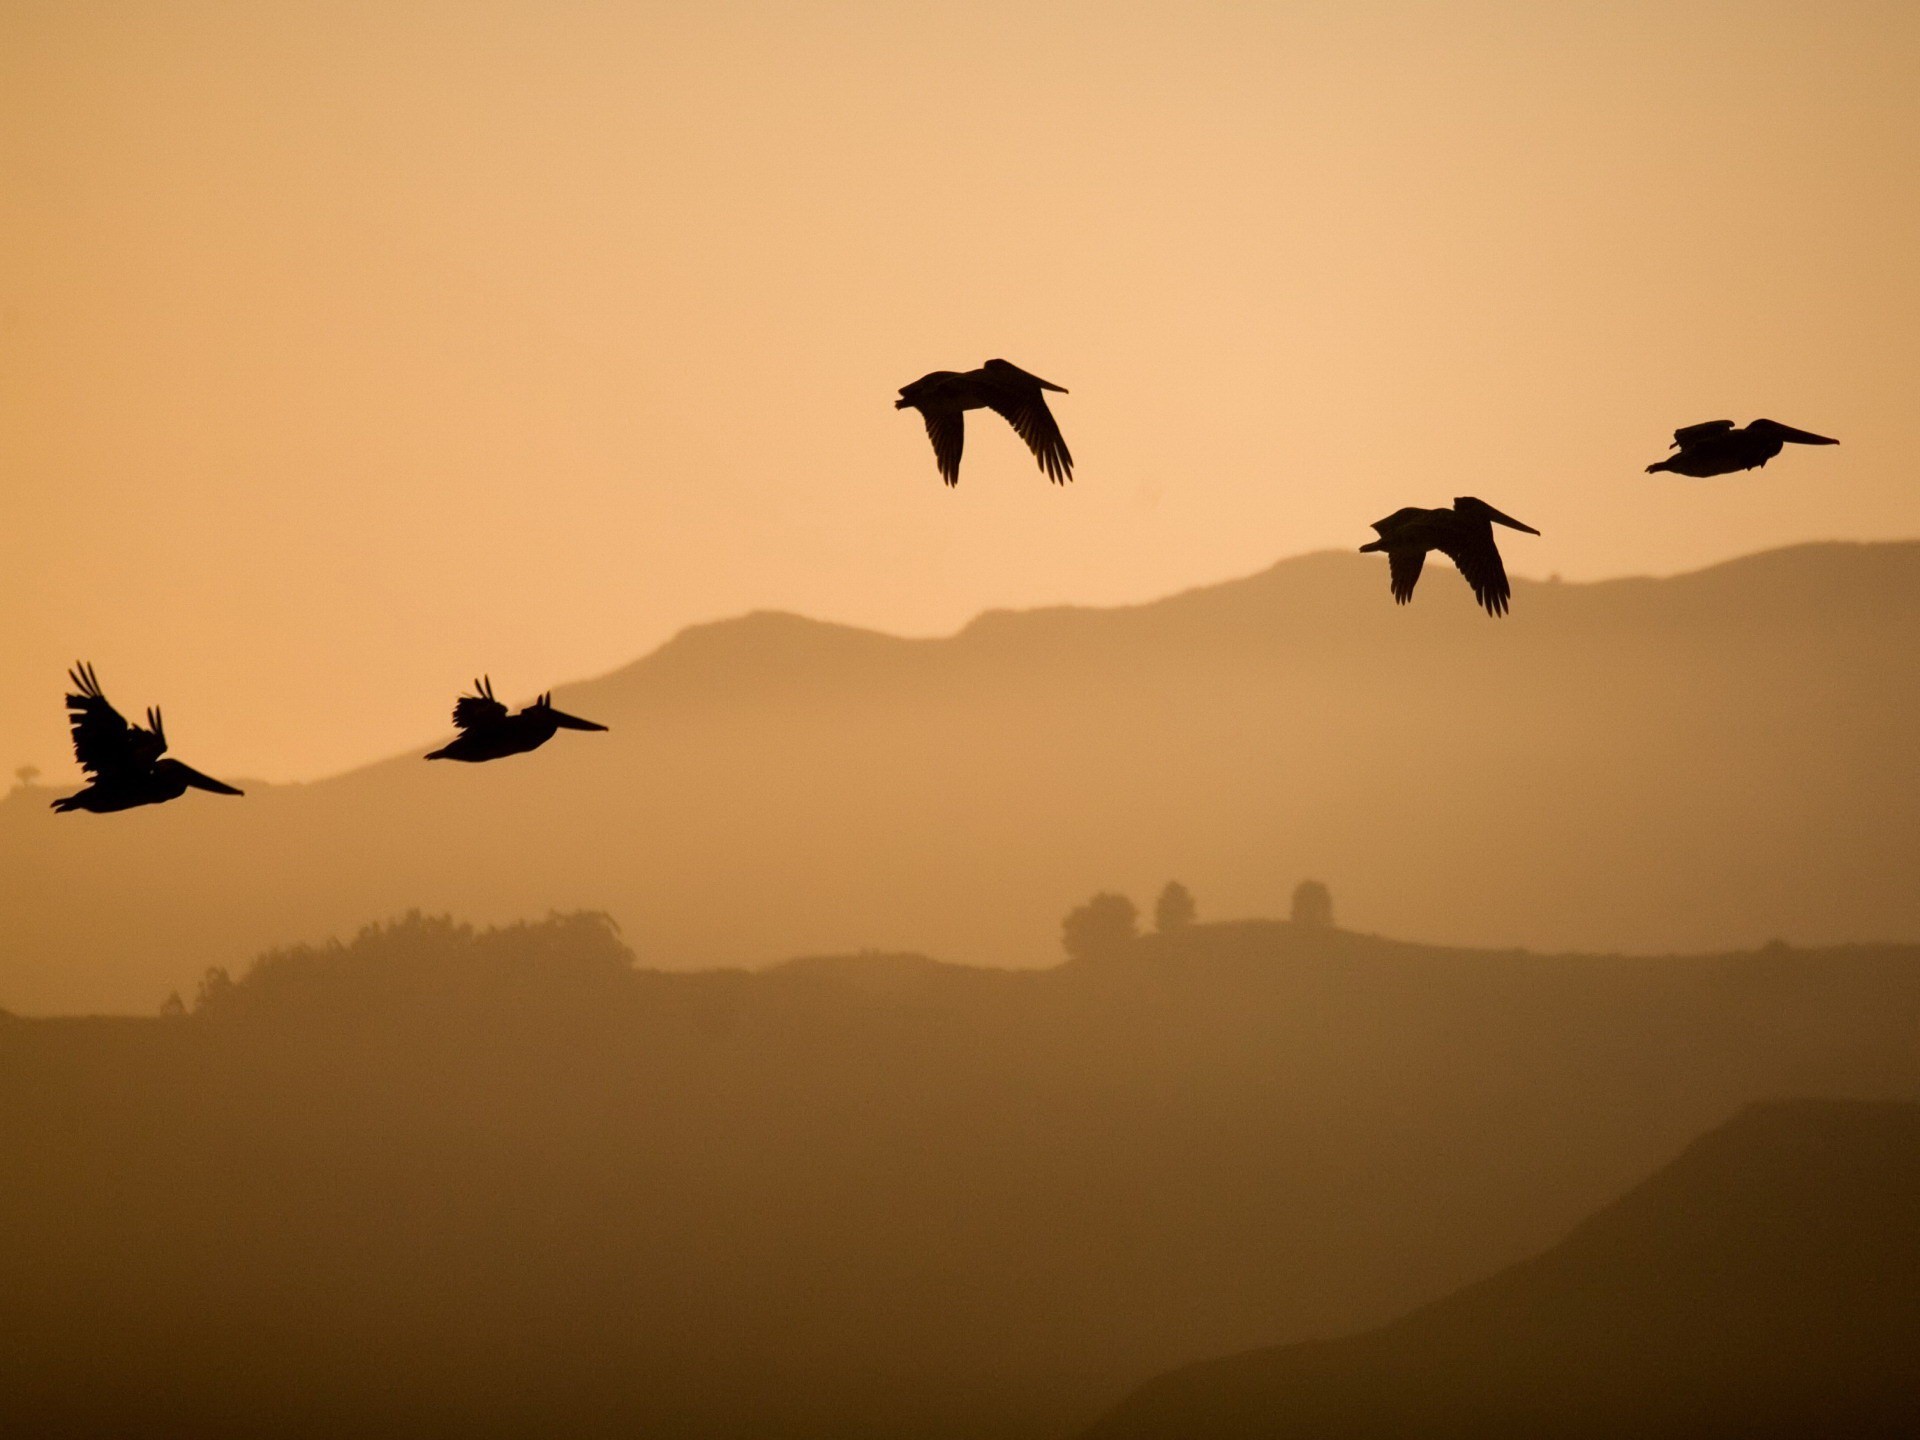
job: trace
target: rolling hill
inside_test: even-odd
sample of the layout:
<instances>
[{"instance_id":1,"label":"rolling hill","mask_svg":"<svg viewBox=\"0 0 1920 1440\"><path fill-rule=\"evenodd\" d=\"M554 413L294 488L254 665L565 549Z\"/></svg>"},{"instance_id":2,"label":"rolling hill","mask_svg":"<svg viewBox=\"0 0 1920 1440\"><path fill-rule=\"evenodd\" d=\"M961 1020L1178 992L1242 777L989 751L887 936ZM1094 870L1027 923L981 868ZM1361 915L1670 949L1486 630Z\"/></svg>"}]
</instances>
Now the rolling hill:
<instances>
[{"instance_id":1,"label":"rolling hill","mask_svg":"<svg viewBox=\"0 0 1920 1440\"><path fill-rule=\"evenodd\" d=\"M1788 950L1648 960L1453 950L1275 922L1200 925L1046 970L984 970L904 955L821 956L747 973L638 971L607 921L587 914L477 934L429 919L366 933L345 948L277 954L178 1018L1 1019L0 1396L17 1429L37 1435L673 1436L903 1440L1071 1435L1151 1376L1195 1359L1375 1326L1533 1253L1753 1101L1790 1094L1909 1100L1920 1095L1920 949Z\"/></svg>"},{"instance_id":2,"label":"rolling hill","mask_svg":"<svg viewBox=\"0 0 1920 1440\"><path fill-rule=\"evenodd\" d=\"M1541 1440L1592 1440L1629 1435L1656 1440L1803 1440L1813 1436L1910 1437L1920 1422L1920 1106L1794 1101L1757 1106L1697 1142L1673 1163L1585 1222L1550 1250L1383 1328L1347 1339L1301 1344L1188 1367L1145 1386L1089 1432L1087 1440L1238 1440L1537 1437Z\"/></svg>"},{"instance_id":3,"label":"rolling hill","mask_svg":"<svg viewBox=\"0 0 1920 1440\"><path fill-rule=\"evenodd\" d=\"M0 806L0 1005L19 1011L148 1010L210 962L232 966L289 937L321 938L417 906L492 921L582 906L618 915L650 963L671 967L762 963L805 951L921 947L962 960L1026 966L1052 960L1059 916L1093 890L1188 882L1208 914L1272 913L1302 874L1329 880L1349 918L1457 943L1648 952L1747 945L1778 935L1808 944L1920 935L1920 777L1910 719L1920 707L1920 543L1800 546L1669 579L1519 584L1511 618L1486 620L1453 574L1436 569L1410 608L1392 606L1375 557L1320 553L1255 576L1128 609L989 613L949 639L906 640L770 613L699 627L617 674L560 690L558 703L614 727L489 767L457 767L404 756L327 781L102 817L51 815L48 787L15 790Z\"/></svg>"}]
</instances>

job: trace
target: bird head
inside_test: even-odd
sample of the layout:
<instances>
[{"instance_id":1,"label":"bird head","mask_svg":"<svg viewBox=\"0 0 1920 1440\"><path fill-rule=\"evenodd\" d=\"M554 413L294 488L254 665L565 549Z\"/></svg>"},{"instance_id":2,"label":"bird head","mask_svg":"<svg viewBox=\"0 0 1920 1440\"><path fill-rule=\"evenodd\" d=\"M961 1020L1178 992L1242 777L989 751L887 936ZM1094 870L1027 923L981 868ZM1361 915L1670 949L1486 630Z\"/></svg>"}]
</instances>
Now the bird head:
<instances>
[{"instance_id":1,"label":"bird head","mask_svg":"<svg viewBox=\"0 0 1920 1440\"><path fill-rule=\"evenodd\" d=\"M1453 507L1457 513L1482 519L1534 535L1540 535L1539 531L1503 513L1477 497L1456 497Z\"/></svg>"},{"instance_id":2,"label":"bird head","mask_svg":"<svg viewBox=\"0 0 1920 1440\"><path fill-rule=\"evenodd\" d=\"M153 772L156 777L171 777L180 781L185 786L223 795L240 796L244 791L206 775L175 759L163 759L155 764Z\"/></svg>"},{"instance_id":3,"label":"bird head","mask_svg":"<svg viewBox=\"0 0 1920 1440\"><path fill-rule=\"evenodd\" d=\"M552 705L550 692L541 695L528 709L529 713L539 714L559 727L584 731L607 731L607 726L577 717L558 710Z\"/></svg>"},{"instance_id":4,"label":"bird head","mask_svg":"<svg viewBox=\"0 0 1920 1440\"><path fill-rule=\"evenodd\" d=\"M1832 445L1841 443L1834 439L1762 418L1754 420L1747 428L1750 433L1762 433L1784 442L1811 445Z\"/></svg>"}]
</instances>

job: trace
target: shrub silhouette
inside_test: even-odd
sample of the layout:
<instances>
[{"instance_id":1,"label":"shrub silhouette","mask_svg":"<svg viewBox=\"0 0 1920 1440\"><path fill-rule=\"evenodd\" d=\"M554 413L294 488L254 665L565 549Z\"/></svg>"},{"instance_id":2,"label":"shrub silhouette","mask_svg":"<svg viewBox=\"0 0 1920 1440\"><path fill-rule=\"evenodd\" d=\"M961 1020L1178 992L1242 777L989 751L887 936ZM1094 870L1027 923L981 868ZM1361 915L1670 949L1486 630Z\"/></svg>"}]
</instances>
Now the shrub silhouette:
<instances>
[{"instance_id":1,"label":"shrub silhouette","mask_svg":"<svg viewBox=\"0 0 1920 1440\"><path fill-rule=\"evenodd\" d=\"M197 1013L203 1011L220 1012L228 1003L234 984L227 969L222 966L210 966L204 972L198 985L193 1009Z\"/></svg>"},{"instance_id":2,"label":"shrub silhouette","mask_svg":"<svg viewBox=\"0 0 1920 1440\"><path fill-rule=\"evenodd\" d=\"M1062 923L1062 945L1069 959L1079 961L1109 958L1126 950L1137 937L1138 909L1125 895L1103 892L1069 913Z\"/></svg>"},{"instance_id":3,"label":"shrub silhouette","mask_svg":"<svg viewBox=\"0 0 1920 1440\"><path fill-rule=\"evenodd\" d=\"M1324 883L1316 880L1303 880L1293 892L1290 917L1293 923L1304 928L1328 929L1333 927L1333 907L1330 891Z\"/></svg>"},{"instance_id":4,"label":"shrub silhouette","mask_svg":"<svg viewBox=\"0 0 1920 1440\"><path fill-rule=\"evenodd\" d=\"M1179 881L1169 881L1160 894L1155 904L1155 926L1158 933L1167 934L1186 929L1194 923L1197 915L1197 908L1193 894Z\"/></svg>"},{"instance_id":5,"label":"shrub silhouette","mask_svg":"<svg viewBox=\"0 0 1920 1440\"><path fill-rule=\"evenodd\" d=\"M283 948L259 956L237 982L211 971L202 983L194 1013L214 1017L278 1017L310 1020L427 1011L570 1008L585 1000L601 1001L632 978L633 954L618 938L618 924L602 912L555 913L543 921L479 930L444 916L424 916L415 910L397 921L363 927L351 941Z\"/></svg>"}]
</instances>

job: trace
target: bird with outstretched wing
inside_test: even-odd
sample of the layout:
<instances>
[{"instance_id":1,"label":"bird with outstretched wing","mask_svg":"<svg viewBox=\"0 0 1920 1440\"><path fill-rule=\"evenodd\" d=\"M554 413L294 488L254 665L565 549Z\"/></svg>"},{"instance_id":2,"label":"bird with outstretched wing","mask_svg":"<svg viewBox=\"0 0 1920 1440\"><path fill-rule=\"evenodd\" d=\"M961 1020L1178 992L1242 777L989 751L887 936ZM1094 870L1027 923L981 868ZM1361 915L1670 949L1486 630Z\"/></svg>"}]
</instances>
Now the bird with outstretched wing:
<instances>
[{"instance_id":1,"label":"bird with outstretched wing","mask_svg":"<svg viewBox=\"0 0 1920 1440\"><path fill-rule=\"evenodd\" d=\"M1510 607L1511 585L1492 534L1493 523L1537 535L1539 531L1504 514L1480 499L1459 496L1452 507L1404 507L1372 525L1379 538L1361 547L1362 552L1385 552L1389 559L1390 590L1397 604L1408 604L1422 573L1427 552L1436 549L1450 558L1470 586L1477 602L1492 616L1505 615Z\"/></svg>"},{"instance_id":2,"label":"bird with outstretched wing","mask_svg":"<svg viewBox=\"0 0 1920 1440\"><path fill-rule=\"evenodd\" d=\"M168 744L159 707L146 710L147 727L130 724L106 699L91 665L81 661L68 673L73 689L66 697L75 755L89 781L80 791L52 801L55 812L88 811L103 814L178 799L189 788L235 797L243 792L166 755Z\"/></svg>"},{"instance_id":3,"label":"bird with outstretched wing","mask_svg":"<svg viewBox=\"0 0 1920 1440\"><path fill-rule=\"evenodd\" d=\"M1061 485L1072 479L1073 459L1044 395L1047 390L1065 394L1065 389L997 357L968 372L934 371L900 388L896 409L917 409L922 415L941 479L949 486L957 485L965 438L965 411L988 407L1008 422L1029 449L1050 481Z\"/></svg>"},{"instance_id":4,"label":"bird with outstretched wing","mask_svg":"<svg viewBox=\"0 0 1920 1440\"><path fill-rule=\"evenodd\" d=\"M1788 445L1827 446L1839 444L1838 440L1760 417L1742 428L1729 419L1719 419L1683 426L1673 432L1672 454L1646 467L1648 473L1668 472L1696 478L1705 478L1762 468Z\"/></svg>"}]
</instances>

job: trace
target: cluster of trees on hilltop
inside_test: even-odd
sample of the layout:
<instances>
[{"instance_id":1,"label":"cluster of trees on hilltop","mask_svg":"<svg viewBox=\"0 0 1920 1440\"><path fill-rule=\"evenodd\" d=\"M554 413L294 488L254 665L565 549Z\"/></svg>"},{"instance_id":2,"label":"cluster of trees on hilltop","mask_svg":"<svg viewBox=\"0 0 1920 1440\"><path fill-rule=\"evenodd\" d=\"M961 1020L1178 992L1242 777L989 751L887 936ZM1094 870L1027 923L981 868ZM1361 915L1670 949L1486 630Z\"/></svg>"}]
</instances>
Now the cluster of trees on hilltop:
<instances>
[{"instance_id":1,"label":"cluster of trees on hilltop","mask_svg":"<svg viewBox=\"0 0 1920 1440\"><path fill-rule=\"evenodd\" d=\"M613 918L601 912L554 913L544 920L484 928L414 911L396 920L363 926L351 939L276 948L259 956L236 978L219 965L204 971L190 1005L175 991L160 1010L173 1019L190 1014L212 1020L271 1017L323 1020L457 1003L543 1004L604 994L633 973L635 958ZM1095 961L1124 955L1141 936L1139 907L1125 894L1102 891L1068 913L1062 923L1062 946L1069 961ZM1168 938L1191 930L1198 923L1198 906L1189 888L1177 880L1166 883L1154 904L1154 934ZM1294 891L1290 921L1301 928L1331 928L1332 900L1324 883L1306 879Z\"/></svg>"},{"instance_id":2,"label":"cluster of trees on hilltop","mask_svg":"<svg viewBox=\"0 0 1920 1440\"><path fill-rule=\"evenodd\" d=\"M1127 895L1114 892L1101 892L1067 914L1062 923L1062 946L1070 961L1098 960L1124 954L1139 935L1139 909ZM1162 936L1176 935L1192 927L1198 919L1197 902L1188 887L1176 880L1168 882L1159 894L1154 907L1155 933ZM1290 921L1305 929L1330 929L1334 925L1331 894L1325 883L1311 879L1300 882L1293 892Z\"/></svg>"},{"instance_id":3,"label":"cluster of trees on hilltop","mask_svg":"<svg viewBox=\"0 0 1920 1440\"><path fill-rule=\"evenodd\" d=\"M190 1006L175 991L160 1009L164 1016L338 1018L394 1008L488 997L501 1003L550 1003L563 997L599 994L633 971L635 959L612 916L594 911L550 915L546 920L483 928L413 911L396 920L363 926L350 940L280 947L258 956L237 979L219 965L204 971ZM1071 911L1062 921L1062 946L1069 961L1093 961L1122 956L1141 935L1139 907L1123 893L1101 892ZM1176 880L1165 884L1154 905L1154 934L1172 937L1198 923L1198 905L1188 887ZM1332 927L1332 897L1322 881L1305 880L1294 891L1290 919L1297 927L1323 929Z\"/></svg>"},{"instance_id":4,"label":"cluster of trees on hilltop","mask_svg":"<svg viewBox=\"0 0 1920 1440\"><path fill-rule=\"evenodd\" d=\"M334 1018L455 1003L544 1004L603 995L632 974L634 958L612 917L600 912L555 913L544 920L483 929L414 911L395 921L364 926L350 941L279 948L261 955L235 980L222 966L208 969L200 982L191 1013L212 1020L265 1017Z\"/></svg>"}]
</instances>

